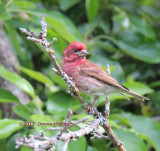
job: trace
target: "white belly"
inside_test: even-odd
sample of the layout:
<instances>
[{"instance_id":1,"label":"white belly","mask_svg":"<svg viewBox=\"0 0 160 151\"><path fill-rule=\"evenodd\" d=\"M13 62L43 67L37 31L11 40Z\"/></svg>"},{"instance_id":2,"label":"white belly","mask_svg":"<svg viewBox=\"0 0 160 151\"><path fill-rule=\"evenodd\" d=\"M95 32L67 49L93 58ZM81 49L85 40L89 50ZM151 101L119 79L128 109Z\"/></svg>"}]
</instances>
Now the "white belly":
<instances>
[{"instance_id":1,"label":"white belly","mask_svg":"<svg viewBox=\"0 0 160 151\"><path fill-rule=\"evenodd\" d=\"M83 78L83 80L80 81L82 78L79 79L76 79L76 85L80 90L88 95L90 95L99 96L104 95L115 92L115 88L112 86L106 84L98 80L94 79L91 77L86 77L88 78Z\"/></svg>"}]
</instances>

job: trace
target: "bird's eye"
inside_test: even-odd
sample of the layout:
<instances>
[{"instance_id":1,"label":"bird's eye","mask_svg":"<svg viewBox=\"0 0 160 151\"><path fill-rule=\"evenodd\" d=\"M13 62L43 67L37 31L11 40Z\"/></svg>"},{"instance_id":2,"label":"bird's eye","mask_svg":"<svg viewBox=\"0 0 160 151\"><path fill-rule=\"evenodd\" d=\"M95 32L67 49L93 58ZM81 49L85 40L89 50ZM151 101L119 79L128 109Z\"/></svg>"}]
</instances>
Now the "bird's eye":
<instances>
[{"instance_id":1,"label":"bird's eye","mask_svg":"<svg viewBox=\"0 0 160 151\"><path fill-rule=\"evenodd\" d=\"M75 53L79 51L78 49L74 49L74 53Z\"/></svg>"}]
</instances>

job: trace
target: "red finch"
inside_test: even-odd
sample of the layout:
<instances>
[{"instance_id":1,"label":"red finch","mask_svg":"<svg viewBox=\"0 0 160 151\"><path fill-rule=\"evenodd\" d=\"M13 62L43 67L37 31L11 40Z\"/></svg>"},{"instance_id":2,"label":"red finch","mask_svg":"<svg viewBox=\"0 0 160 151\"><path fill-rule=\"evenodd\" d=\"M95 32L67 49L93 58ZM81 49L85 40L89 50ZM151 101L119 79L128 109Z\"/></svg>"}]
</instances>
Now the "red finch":
<instances>
[{"instance_id":1,"label":"red finch","mask_svg":"<svg viewBox=\"0 0 160 151\"><path fill-rule=\"evenodd\" d=\"M126 93L135 97L139 100L142 101L149 100L149 99L134 92L130 90L124 86L120 84L109 74L102 70L102 69L92 62L86 59L86 57L89 53L86 50L86 48L84 44L80 42L72 42L72 43L68 45L68 47L64 50L62 60L62 68L65 73L75 82L77 88L83 92L90 95L95 96L95 98L101 95L105 95L111 93Z\"/></svg>"}]
</instances>

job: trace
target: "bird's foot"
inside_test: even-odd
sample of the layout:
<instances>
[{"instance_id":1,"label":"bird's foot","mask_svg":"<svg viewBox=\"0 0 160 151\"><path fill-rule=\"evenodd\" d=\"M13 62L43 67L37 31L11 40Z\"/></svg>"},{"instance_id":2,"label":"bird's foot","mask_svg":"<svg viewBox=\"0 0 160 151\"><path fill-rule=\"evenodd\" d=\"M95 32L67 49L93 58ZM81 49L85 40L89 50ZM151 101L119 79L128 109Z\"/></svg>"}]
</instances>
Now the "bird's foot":
<instances>
[{"instance_id":1,"label":"bird's foot","mask_svg":"<svg viewBox=\"0 0 160 151\"><path fill-rule=\"evenodd\" d=\"M94 107L94 105L98 97L99 96L95 96L94 100L92 104L87 106L87 109L86 109L89 114L92 114L92 111Z\"/></svg>"},{"instance_id":2,"label":"bird's foot","mask_svg":"<svg viewBox=\"0 0 160 151\"><path fill-rule=\"evenodd\" d=\"M93 114L91 115L96 114L97 111L95 107L91 105L88 105L86 109L87 113L91 114Z\"/></svg>"},{"instance_id":3,"label":"bird's foot","mask_svg":"<svg viewBox=\"0 0 160 151\"><path fill-rule=\"evenodd\" d=\"M74 90L70 88L67 88L66 93L68 93L72 95L70 96L77 97L76 93L80 91L78 90L80 89L76 88Z\"/></svg>"}]
</instances>

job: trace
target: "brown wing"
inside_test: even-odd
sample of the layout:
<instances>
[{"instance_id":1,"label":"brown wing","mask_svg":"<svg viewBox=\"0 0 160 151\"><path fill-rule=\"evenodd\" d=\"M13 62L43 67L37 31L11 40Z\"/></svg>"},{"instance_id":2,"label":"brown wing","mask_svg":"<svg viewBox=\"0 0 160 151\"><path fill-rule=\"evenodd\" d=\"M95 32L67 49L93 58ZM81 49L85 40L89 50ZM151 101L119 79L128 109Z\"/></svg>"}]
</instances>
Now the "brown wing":
<instances>
[{"instance_id":1,"label":"brown wing","mask_svg":"<svg viewBox=\"0 0 160 151\"><path fill-rule=\"evenodd\" d=\"M126 90L128 89L118 83L118 81L113 78L113 77L108 74L95 64L88 60L87 61L79 66L80 68L80 73L85 75L90 76L99 80L107 84L112 85L121 89Z\"/></svg>"},{"instance_id":2,"label":"brown wing","mask_svg":"<svg viewBox=\"0 0 160 151\"><path fill-rule=\"evenodd\" d=\"M124 91L122 92L124 92L131 95L135 97L141 101L149 100L149 99L138 94L130 90L124 86L118 83L118 81L117 81L112 77L108 74L95 64L90 61L87 60L87 61L79 66L80 68L80 73L85 75L90 76L99 80L100 81L101 81L109 85L112 85L122 90Z\"/></svg>"}]
</instances>

